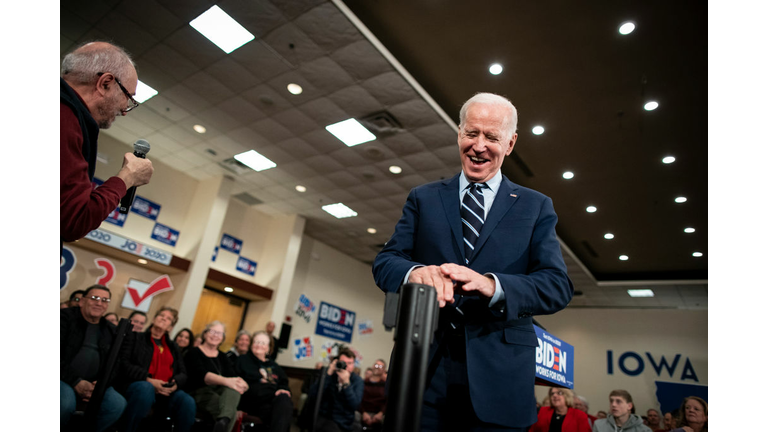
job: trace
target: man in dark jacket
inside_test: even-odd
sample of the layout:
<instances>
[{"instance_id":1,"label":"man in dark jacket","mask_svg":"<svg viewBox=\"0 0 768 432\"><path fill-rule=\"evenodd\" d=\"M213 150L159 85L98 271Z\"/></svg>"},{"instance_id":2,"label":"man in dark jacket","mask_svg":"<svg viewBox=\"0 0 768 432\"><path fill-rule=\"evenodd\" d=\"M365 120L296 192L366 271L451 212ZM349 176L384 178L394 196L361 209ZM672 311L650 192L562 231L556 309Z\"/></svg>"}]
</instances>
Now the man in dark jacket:
<instances>
[{"instance_id":1,"label":"man in dark jacket","mask_svg":"<svg viewBox=\"0 0 768 432\"><path fill-rule=\"evenodd\" d=\"M348 431L352 429L356 411L362 399L364 384L362 378L352 372L355 366L355 354L350 350L346 348L340 350L337 358L333 360L328 369L321 398L320 412L317 421L316 431ZM310 388L310 398L318 394L319 381ZM339 367L343 361L345 367Z\"/></svg>"},{"instance_id":2,"label":"man in dark jacket","mask_svg":"<svg viewBox=\"0 0 768 432\"><path fill-rule=\"evenodd\" d=\"M121 373L117 387L129 402L124 416L125 424L123 430L127 432L134 432L143 418L149 414L150 409L154 406L156 412L168 413L175 425L175 431L188 432L194 423L196 408L195 400L181 389L187 381L186 369L178 347L171 339L167 333L177 321L179 312L169 307L162 307L155 315L153 322L145 332L129 332L121 349Z\"/></svg>"},{"instance_id":3,"label":"man in dark jacket","mask_svg":"<svg viewBox=\"0 0 768 432\"><path fill-rule=\"evenodd\" d=\"M109 351L115 336L116 329L114 325L102 317L110 301L111 293L105 286L93 285L85 291L78 307L60 309L60 422L62 429L67 425L72 414L78 406L88 402L96 385L96 379L105 367ZM103 431L118 420L126 407L126 399L109 386L104 395L97 418L97 431Z\"/></svg>"}]
</instances>

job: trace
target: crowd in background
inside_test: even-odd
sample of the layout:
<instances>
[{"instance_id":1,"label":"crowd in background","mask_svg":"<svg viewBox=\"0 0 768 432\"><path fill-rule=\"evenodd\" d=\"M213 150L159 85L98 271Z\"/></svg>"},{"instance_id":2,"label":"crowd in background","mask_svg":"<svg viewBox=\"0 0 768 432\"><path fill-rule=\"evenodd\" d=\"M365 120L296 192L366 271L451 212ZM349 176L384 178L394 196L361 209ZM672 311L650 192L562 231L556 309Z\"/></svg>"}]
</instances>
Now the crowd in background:
<instances>
[{"instance_id":1,"label":"crowd in background","mask_svg":"<svg viewBox=\"0 0 768 432\"><path fill-rule=\"evenodd\" d=\"M108 386L100 405L96 425L97 431L171 430L184 432L192 430L222 432L245 429L244 425L261 424L264 431L283 432L289 431L297 408L299 429L321 431L381 431L386 411L387 364L380 358L364 371L355 366L356 354L348 348L340 347L328 365L318 362L303 383L298 406L294 407L287 374L276 362L277 344L272 321L264 330L252 334L245 330L238 331L231 349L226 352L219 350L228 330L221 321L213 321L197 336L188 328L179 329L171 339L171 333L178 320L178 311L167 306L161 307L150 320L143 312L135 311L128 317L130 328L121 344L116 364L109 376L103 376L108 353L115 338L119 319L115 313L105 313L112 297L109 289L98 284L83 291L75 291L68 302L62 302L60 352L61 430L78 430L73 415L85 409L99 379L107 380ZM587 400L568 389L552 387L538 408L538 421L528 429L532 432L599 432L620 430L624 432L707 432L707 402L695 396L687 397L679 409L663 413L652 407L642 416L637 414L631 395L626 390L615 390L609 394L610 411L590 414Z\"/></svg>"}]
</instances>

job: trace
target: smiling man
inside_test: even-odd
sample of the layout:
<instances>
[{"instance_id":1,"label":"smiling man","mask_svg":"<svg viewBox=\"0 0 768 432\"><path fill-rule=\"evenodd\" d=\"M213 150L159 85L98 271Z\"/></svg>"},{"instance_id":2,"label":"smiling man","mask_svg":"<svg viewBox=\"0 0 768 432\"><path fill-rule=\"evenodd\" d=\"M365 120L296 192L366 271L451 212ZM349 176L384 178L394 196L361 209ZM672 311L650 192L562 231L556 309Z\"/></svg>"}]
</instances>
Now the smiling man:
<instances>
[{"instance_id":1,"label":"smiling man","mask_svg":"<svg viewBox=\"0 0 768 432\"><path fill-rule=\"evenodd\" d=\"M75 241L99 226L116 207L128 188L147 184L153 172L152 164L149 160L135 157L131 152L124 154L122 168L115 176L108 179L95 190L91 185L95 170L99 129L108 129L118 116L123 116L140 105L134 100L138 83L137 73L131 59L123 49L105 42L91 42L81 46L65 56L61 66L60 91L60 231L61 241Z\"/></svg>"},{"instance_id":2,"label":"smiling man","mask_svg":"<svg viewBox=\"0 0 768 432\"><path fill-rule=\"evenodd\" d=\"M429 284L436 289L440 309L440 320L430 352L431 378L427 385L422 412L422 430L524 430L536 421L534 382L536 337L532 322L533 315L553 314L565 307L573 296L573 286L568 278L555 231L557 220L551 199L533 190L514 184L500 172L504 158L511 154L517 140L517 111L508 99L493 94L479 92L461 107L458 143L462 172L450 179L426 184L411 191L393 235L373 262L373 273L377 285L386 292L395 292L406 282Z\"/></svg>"},{"instance_id":3,"label":"smiling man","mask_svg":"<svg viewBox=\"0 0 768 432\"><path fill-rule=\"evenodd\" d=\"M88 402L96 385L96 379L105 366L116 330L115 326L103 317L111 298L110 290L100 285L92 285L84 293L78 307L62 309L60 313L60 424L63 431L76 407L78 402ZM118 420L126 407L126 399L109 386L104 395L97 419L97 431L102 431Z\"/></svg>"}]
</instances>

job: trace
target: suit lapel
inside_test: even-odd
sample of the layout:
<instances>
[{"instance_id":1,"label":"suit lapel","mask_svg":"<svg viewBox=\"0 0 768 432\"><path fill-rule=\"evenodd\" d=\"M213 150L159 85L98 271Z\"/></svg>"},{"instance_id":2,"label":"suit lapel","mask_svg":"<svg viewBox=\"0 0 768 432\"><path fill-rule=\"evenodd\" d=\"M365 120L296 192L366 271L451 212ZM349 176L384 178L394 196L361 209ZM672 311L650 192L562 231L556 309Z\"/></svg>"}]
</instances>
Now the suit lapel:
<instances>
[{"instance_id":1,"label":"suit lapel","mask_svg":"<svg viewBox=\"0 0 768 432\"><path fill-rule=\"evenodd\" d=\"M492 206L483 226L478 239L475 245L475 250L469 264L471 265L474 260L478 255L483 246L501 220L518 200L516 192L520 187L507 179L504 175L501 184L493 202Z\"/></svg>"},{"instance_id":2,"label":"suit lapel","mask_svg":"<svg viewBox=\"0 0 768 432\"><path fill-rule=\"evenodd\" d=\"M462 232L459 197L459 175L443 183L444 186L440 189L440 194L446 217L452 232L456 247L460 252L459 263L463 263L464 259L463 232Z\"/></svg>"}]
</instances>

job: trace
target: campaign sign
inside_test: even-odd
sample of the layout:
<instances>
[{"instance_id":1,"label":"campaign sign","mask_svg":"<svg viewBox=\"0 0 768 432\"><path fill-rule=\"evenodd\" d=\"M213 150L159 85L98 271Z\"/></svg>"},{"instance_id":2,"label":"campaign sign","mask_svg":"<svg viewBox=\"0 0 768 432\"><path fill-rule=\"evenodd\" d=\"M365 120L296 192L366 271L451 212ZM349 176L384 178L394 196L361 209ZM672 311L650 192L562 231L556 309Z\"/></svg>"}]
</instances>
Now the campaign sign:
<instances>
[{"instance_id":1,"label":"campaign sign","mask_svg":"<svg viewBox=\"0 0 768 432\"><path fill-rule=\"evenodd\" d=\"M535 374L536 378L558 386L573 389L574 381L574 373L573 369L574 361L574 349L572 345L568 344L535 325L534 326L538 341L538 345L535 357L536 361Z\"/></svg>"},{"instance_id":2,"label":"campaign sign","mask_svg":"<svg viewBox=\"0 0 768 432\"><path fill-rule=\"evenodd\" d=\"M241 252L242 246L242 240L240 240L227 234L223 234L220 245L222 249L238 254Z\"/></svg>"},{"instance_id":3,"label":"campaign sign","mask_svg":"<svg viewBox=\"0 0 768 432\"><path fill-rule=\"evenodd\" d=\"M70 250L67 246L63 246L60 261L60 290L65 288L68 283L70 278L69 275L74 268L77 262L76 256L71 249Z\"/></svg>"},{"instance_id":4,"label":"campaign sign","mask_svg":"<svg viewBox=\"0 0 768 432\"><path fill-rule=\"evenodd\" d=\"M355 313L321 301L315 333L319 335L339 340L350 343L355 327Z\"/></svg>"},{"instance_id":5,"label":"campaign sign","mask_svg":"<svg viewBox=\"0 0 768 432\"><path fill-rule=\"evenodd\" d=\"M218 254L219 248L217 245L214 249L211 260L213 262L215 262Z\"/></svg>"},{"instance_id":6,"label":"campaign sign","mask_svg":"<svg viewBox=\"0 0 768 432\"><path fill-rule=\"evenodd\" d=\"M87 236L88 239L138 256L146 259L166 265L170 264L173 254L159 249L154 248L118 235L101 229L97 229L90 232Z\"/></svg>"},{"instance_id":7,"label":"campaign sign","mask_svg":"<svg viewBox=\"0 0 768 432\"><path fill-rule=\"evenodd\" d=\"M119 206L113 210L105 220L107 222L118 226L122 228L124 224L128 214L123 214L118 211Z\"/></svg>"},{"instance_id":8,"label":"campaign sign","mask_svg":"<svg viewBox=\"0 0 768 432\"><path fill-rule=\"evenodd\" d=\"M179 231L173 229L160 223L156 223L151 234L151 238L169 245L175 247L177 241L179 236Z\"/></svg>"},{"instance_id":9,"label":"campaign sign","mask_svg":"<svg viewBox=\"0 0 768 432\"><path fill-rule=\"evenodd\" d=\"M138 214L149 219L156 220L159 214L161 206L158 204L146 199L139 196L135 196L134 200L130 208L130 211Z\"/></svg>"},{"instance_id":10,"label":"campaign sign","mask_svg":"<svg viewBox=\"0 0 768 432\"><path fill-rule=\"evenodd\" d=\"M363 320L365 321L361 321L358 325L358 332L360 336L368 336L372 335L373 331L373 324L371 320Z\"/></svg>"},{"instance_id":11,"label":"campaign sign","mask_svg":"<svg viewBox=\"0 0 768 432\"><path fill-rule=\"evenodd\" d=\"M257 264L257 263L248 259L244 257L239 257L236 265L236 269L251 276L254 276Z\"/></svg>"},{"instance_id":12,"label":"campaign sign","mask_svg":"<svg viewBox=\"0 0 768 432\"><path fill-rule=\"evenodd\" d=\"M303 294L302 293L294 308L295 309L295 313L307 323L311 322L312 314L316 309L317 305L311 301L308 297Z\"/></svg>"},{"instance_id":13,"label":"campaign sign","mask_svg":"<svg viewBox=\"0 0 768 432\"><path fill-rule=\"evenodd\" d=\"M122 307L147 313L150 307L151 303L153 297L161 293L168 291L173 290L173 286L168 275L162 275L150 283L146 283L135 279L130 279L126 287L126 291L121 305Z\"/></svg>"},{"instance_id":14,"label":"campaign sign","mask_svg":"<svg viewBox=\"0 0 768 432\"><path fill-rule=\"evenodd\" d=\"M295 339L293 346L293 361L299 361L313 358L313 345L311 337L305 337L303 338Z\"/></svg>"}]
</instances>

